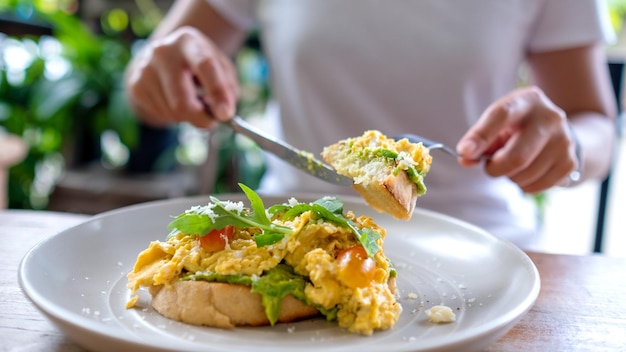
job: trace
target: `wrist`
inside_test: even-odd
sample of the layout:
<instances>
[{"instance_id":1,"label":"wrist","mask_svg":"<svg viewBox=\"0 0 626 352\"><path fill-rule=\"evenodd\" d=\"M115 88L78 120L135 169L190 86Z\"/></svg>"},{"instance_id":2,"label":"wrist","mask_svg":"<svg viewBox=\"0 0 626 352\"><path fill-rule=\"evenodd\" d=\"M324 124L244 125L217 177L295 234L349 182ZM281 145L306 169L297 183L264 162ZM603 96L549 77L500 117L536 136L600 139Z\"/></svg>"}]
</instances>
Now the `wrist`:
<instances>
[{"instance_id":1,"label":"wrist","mask_svg":"<svg viewBox=\"0 0 626 352\"><path fill-rule=\"evenodd\" d=\"M576 162L576 166L575 170L571 171L568 176L569 184L571 185L576 183L580 181L582 174L582 163L581 148L579 140L573 128L568 121L568 125L572 139L574 143L575 149Z\"/></svg>"}]
</instances>

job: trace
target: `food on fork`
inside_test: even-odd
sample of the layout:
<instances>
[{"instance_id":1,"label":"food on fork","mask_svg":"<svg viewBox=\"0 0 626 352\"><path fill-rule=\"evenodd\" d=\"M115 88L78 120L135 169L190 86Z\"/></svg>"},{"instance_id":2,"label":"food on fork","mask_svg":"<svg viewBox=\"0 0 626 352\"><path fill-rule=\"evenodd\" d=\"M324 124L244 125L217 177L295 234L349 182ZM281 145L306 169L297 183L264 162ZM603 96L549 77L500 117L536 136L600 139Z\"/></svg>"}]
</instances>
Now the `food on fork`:
<instances>
[{"instance_id":1,"label":"food on fork","mask_svg":"<svg viewBox=\"0 0 626 352\"><path fill-rule=\"evenodd\" d=\"M426 193L424 178L429 171L432 160L428 149L420 143L411 143L405 138L396 141L387 137L378 131L371 130L365 131L362 136L342 140L325 148L322 153L323 160L336 170L340 174L353 178L354 182L354 188L365 200L368 204L378 211L387 213L398 219L409 220L412 216L417 198Z\"/></svg>"},{"instance_id":2,"label":"food on fork","mask_svg":"<svg viewBox=\"0 0 626 352\"><path fill-rule=\"evenodd\" d=\"M389 329L397 322L402 309L395 296L395 270L383 251L385 230L374 223L370 217L357 215L343 209L343 204L337 197L323 197L311 203L302 203L293 198L266 208L260 196L245 185L239 184L251 203L249 209L241 202L222 201L212 196L207 206L195 206L176 217L169 225L171 231L164 242L154 241L138 255L134 268L127 276L132 295L126 308L137 306L139 298L136 291L142 287L147 287L151 295L151 305L158 312L168 318L192 324L224 328L248 325L256 326L295 321L321 315L351 332L368 335L375 331Z\"/></svg>"}]
</instances>

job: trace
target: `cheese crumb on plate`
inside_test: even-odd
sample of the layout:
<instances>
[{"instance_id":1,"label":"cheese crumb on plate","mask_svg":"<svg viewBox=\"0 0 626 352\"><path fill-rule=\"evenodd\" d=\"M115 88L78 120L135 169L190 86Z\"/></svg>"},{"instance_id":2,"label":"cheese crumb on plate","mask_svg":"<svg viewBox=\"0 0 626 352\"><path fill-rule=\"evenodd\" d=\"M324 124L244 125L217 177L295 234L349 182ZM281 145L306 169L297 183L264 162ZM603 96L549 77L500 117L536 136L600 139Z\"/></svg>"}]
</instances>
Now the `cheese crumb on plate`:
<instances>
[{"instance_id":1,"label":"cheese crumb on plate","mask_svg":"<svg viewBox=\"0 0 626 352\"><path fill-rule=\"evenodd\" d=\"M433 323L450 323L456 321L456 316L450 307L440 305L434 306L427 310L425 312L429 319Z\"/></svg>"}]
</instances>

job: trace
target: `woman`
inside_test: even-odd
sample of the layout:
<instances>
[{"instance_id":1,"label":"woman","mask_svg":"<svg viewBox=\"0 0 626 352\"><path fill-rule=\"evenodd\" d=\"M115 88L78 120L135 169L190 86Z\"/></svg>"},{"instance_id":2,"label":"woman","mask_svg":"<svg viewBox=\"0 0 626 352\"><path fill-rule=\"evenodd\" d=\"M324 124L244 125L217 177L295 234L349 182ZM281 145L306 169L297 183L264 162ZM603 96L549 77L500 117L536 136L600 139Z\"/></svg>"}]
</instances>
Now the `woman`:
<instances>
[{"instance_id":1,"label":"woman","mask_svg":"<svg viewBox=\"0 0 626 352\"><path fill-rule=\"evenodd\" d=\"M149 42L128 68L126 82L132 107L143 120L156 126L185 121L204 128L214 127L217 119L226 120L234 114L238 91L236 74L228 57L235 53L248 31L258 26L271 69L272 91L279 106L283 137L298 148L316 153L340 139L359 135L366 129L377 129L389 136L412 132L455 146L464 157L457 160L433 151L434 161L426 182L429 193L418 200L418 205L464 219L525 247L537 238L535 208L526 195L603 176L608 172L614 129L615 106L607 71L603 43L611 39L602 2L589 0L433 1L321 0L188 0L176 2ZM267 190L287 192L302 191L345 193L350 190L328 186L272 159L263 187ZM196 96L198 83L204 90L206 100L213 108L215 118L208 118ZM528 68L530 85L520 88L520 68ZM485 154L492 156L484 163L473 161Z\"/></svg>"}]
</instances>

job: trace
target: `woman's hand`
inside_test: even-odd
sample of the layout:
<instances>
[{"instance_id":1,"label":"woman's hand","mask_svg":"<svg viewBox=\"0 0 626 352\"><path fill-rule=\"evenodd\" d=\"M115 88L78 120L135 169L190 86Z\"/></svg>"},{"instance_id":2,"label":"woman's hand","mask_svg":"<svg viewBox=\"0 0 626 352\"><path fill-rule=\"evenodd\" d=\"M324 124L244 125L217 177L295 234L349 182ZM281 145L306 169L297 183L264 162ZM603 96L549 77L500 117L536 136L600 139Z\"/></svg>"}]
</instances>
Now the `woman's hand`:
<instances>
[{"instance_id":1,"label":"woman's hand","mask_svg":"<svg viewBox=\"0 0 626 352\"><path fill-rule=\"evenodd\" d=\"M203 33L193 27L185 26L177 29L165 36L151 41L133 61L127 69L125 83L130 104L142 121L154 126L164 126L173 123L186 121L199 128L212 128L216 122L205 110L203 105L199 99L203 99L211 106L214 117L221 120L228 120L234 113L239 90L235 67L229 58Z\"/></svg>"},{"instance_id":2,"label":"woman's hand","mask_svg":"<svg viewBox=\"0 0 626 352\"><path fill-rule=\"evenodd\" d=\"M569 174L578 167L579 160L576 151L576 140L569 126L565 112L557 106L536 86L516 90L500 99L487 108L474 126L462 137L457 146L457 151L465 157L458 159L463 166L472 166L478 163L477 158L483 155L492 155L485 163L485 171L492 177L506 176L518 185L526 193L538 193L556 185L566 185L569 181Z\"/></svg>"}]
</instances>

